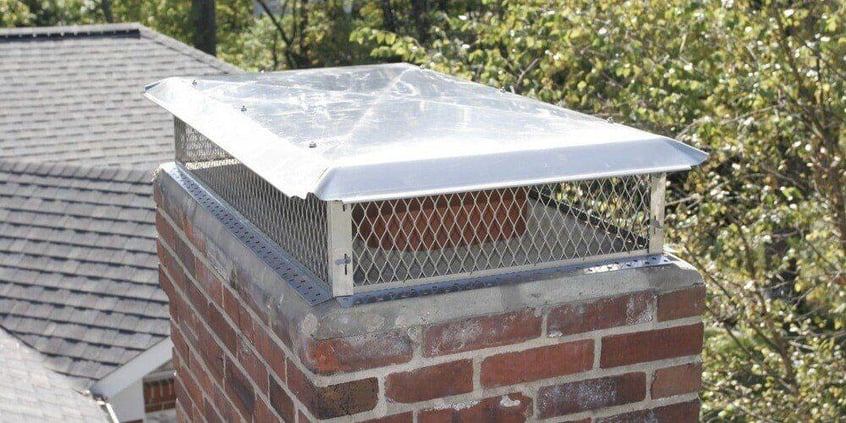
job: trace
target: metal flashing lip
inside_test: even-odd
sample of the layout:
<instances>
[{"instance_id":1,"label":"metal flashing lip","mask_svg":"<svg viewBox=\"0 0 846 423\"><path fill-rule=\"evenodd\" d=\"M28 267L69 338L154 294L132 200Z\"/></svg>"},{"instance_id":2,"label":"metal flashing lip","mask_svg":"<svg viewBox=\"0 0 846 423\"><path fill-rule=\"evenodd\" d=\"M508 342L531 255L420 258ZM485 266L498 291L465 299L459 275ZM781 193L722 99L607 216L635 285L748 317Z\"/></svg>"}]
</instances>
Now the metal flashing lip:
<instances>
[{"instance_id":1,"label":"metal flashing lip","mask_svg":"<svg viewBox=\"0 0 846 423\"><path fill-rule=\"evenodd\" d=\"M284 280L310 305L316 305L332 299L331 293L327 290L325 285L294 260L273 242L229 206L218 199L215 195L211 193L177 164L169 163L160 167L196 201L224 225L235 237L271 268Z\"/></svg>"},{"instance_id":2,"label":"metal flashing lip","mask_svg":"<svg viewBox=\"0 0 846 423\"><path fill-rule=\"evenodd\" d=\"M170 78L148 85L144 95L202 134L287 196L305 198L309 193L324 201L339 200L346 203L372 201L542 183L688 170L704 161L708 154L666 137L653 134L407 64L378 65L236 75Z\"/></svg>"},{"instance_id":3,"label":"metal flashing lip","mask_svg":"<svg viewBox=\"0 0 846 423\"><path fill-rule=\"evenodd\" d=\"M342 307L350 307L358 305L457 292L485 288L489 288L517 283L528 280L537 280L579 274L595 274L616 271L666 265L679 262L678 258L668 254L654 254L622 260L607 260L596 263L583 263L519 273L502 274L482 277L469 278L453 281L411 286L395 289L388 289L359 293L349 296L335 298Z\"/></svg>"}]
</instances>

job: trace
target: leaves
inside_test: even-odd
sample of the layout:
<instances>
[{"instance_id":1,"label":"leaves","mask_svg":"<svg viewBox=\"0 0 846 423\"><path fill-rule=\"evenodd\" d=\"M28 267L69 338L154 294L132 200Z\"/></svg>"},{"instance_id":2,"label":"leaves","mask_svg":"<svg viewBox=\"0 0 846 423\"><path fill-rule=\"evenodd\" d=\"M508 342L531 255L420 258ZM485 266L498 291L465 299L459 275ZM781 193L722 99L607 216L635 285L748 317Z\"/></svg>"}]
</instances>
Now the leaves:
<instances>
[{"instance_id":1,"label":"leaves","mask_svg":"<svg viewBox=\"0 0 846 423\"><path fill-rule=\"evenodd\" d=\"M846 106L844 83L846 48L843 33L844 6L838 2L786 3L775 1L740 2L666 2L508 1L490 2L441 17L417 56L406 54L410 39L400 45L371 38L377 58L397 57L440 70L675 137L711 152L711 158L702 168L685 175L674 175L668 217L671 239L704 274L710 289L703 416L704 420L831 421L846 416L844 343L846 207L843 201Z\"/></svg>"}]
</instances>

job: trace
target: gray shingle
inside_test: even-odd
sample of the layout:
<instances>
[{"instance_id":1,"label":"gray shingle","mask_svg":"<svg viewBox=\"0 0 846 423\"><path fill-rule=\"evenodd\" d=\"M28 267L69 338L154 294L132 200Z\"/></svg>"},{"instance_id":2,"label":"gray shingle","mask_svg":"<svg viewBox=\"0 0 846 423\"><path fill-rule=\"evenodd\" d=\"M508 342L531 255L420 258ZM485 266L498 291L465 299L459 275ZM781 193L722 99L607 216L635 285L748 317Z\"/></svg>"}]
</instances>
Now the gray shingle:
<instances>
[{"instance_id":1,"label":"gray shingle","mask_svg":"<svg viewBox=\"0 0 846 423\"><path fill-rule=\"evenodd\" d=\"M3 196L0 202L0 282L0 326L24 340L47 357L48 365L84 388L167 336L169 331L166 299L158 286L153 203L149 179L141 177L137 172L110 172L116 179L90 179L92 172L85 166L60 164L20 167L10 166L0 159L0 190ZM104 213L86 213L99 210Z\"/></svg>"},{"instance_id":2,"label":"gray shingle","mask_svg":"<svg viewBox=\"0 0 846 423\"><path fill-rule=\"evenodd\" d=\"M236 68L136 23L79 27L14 29L0 30L0 74L5 82L0 85L0 98L4 98L4 112L0 117L0 149L3 157L42 162L74 163L100 166L106 165L141 166L149 170L172 157L172 120L168 114L142 97L142 89L147 84L169 76L188 75L204 75L239 72ZM65 169L65 176L69 176L70 170ZM116 175L101 176L110 179ZM21 30L29 33L22 37Z\"/></svg>"},{"instance_id":3,"label":"gray shingle","mask_svg":"<svg viewBox=\"0 0 846 423\"><path fill-rule=\"evenodd\" d=\"M172 157L172 117L142 97L143 85L170 76L194 74L203 75L238 72L236 68L135 23L115 25L51 28L0 29L0 96L4 103L4 113L0 114L0 326L45 356L48 366L83 389L170 334L167 298L158 286L158 279L151 177L154 167ZM0 416L14 415L21 410L3 410L0 398Z\"/></svg>"},{"instance_id":4,"label":"gray shingle","mask_svg":"<svg viewBox=\"0 0 846 423\"><path fill-rule=\"evenodd\" d=\"M4 330L0 329L0 415L3 421L51 421L74 422L100 422L107 421L107 415L94 400L74 390L75 382L50 370L45 366L44 357Z\"/></svg>"}]
</instances>

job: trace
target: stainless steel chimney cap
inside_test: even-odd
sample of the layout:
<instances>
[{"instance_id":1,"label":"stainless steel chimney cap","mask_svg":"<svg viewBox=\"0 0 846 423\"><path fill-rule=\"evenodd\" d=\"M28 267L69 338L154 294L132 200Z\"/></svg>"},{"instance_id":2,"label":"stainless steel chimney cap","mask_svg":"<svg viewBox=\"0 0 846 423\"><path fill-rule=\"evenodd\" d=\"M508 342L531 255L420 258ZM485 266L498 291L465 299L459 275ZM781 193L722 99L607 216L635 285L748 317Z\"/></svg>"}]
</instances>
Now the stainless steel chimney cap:
<instances>
[{"instance_id":1,"label":"stainless steel chimney cap","mask_svg":"<svg viewBox=\"0 0 846 423\"><path fill-rule=\"evenodd\" d=\"M293 197L305 198L310 192L323 201L339 200L345 203L393 199L545 183L687 170L705 160L708 154L678 141L411 65L389 64L235 75L169 78L148 86L144 95L187 123L283 193Z\"/></svg>"}]
</instances>

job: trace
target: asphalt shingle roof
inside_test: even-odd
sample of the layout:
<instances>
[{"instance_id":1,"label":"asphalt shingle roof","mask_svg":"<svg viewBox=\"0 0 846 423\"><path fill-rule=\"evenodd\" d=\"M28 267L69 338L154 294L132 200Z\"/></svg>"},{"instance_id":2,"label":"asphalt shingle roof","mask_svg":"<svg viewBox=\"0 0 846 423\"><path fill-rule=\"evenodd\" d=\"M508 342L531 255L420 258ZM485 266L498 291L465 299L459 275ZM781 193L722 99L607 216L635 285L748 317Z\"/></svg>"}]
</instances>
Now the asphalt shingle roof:
<instances>
[{"instance_id":1,"label":"asphalt shingle roof","mask_svg":"<svg viewBox=\"0 0 846 423\"><path fill-rule=\"evenodd\" d=\"M86 387L169 335L167 297L158 285L154 218L155 208L150 185L151 171L114 169L93 169L74 165L0 162L0 326L45 355L51 368L76 380L78 385Z\"/></svg>"},{"instance_id":2,"label":"asphalt shingle roof","mask_svg":"<svg viewBox=\"0 0 846 423\"><path fill-rule=\"evenodd\" d=\"M138 24L116 24L72 27L28 28L0 30L0 99L4 100L0 119L0 157L6 159L73 163L98 166L107 165L141 165L149 169L173 157L173 122L169 114L142 97L143 86L169 76L202 75L238 72L237 68Z\"/></svg>"},{"instance_id":3,"label":"asphalt shingle roof","mask_svg":"<svg viewBox=\"0 0 846 423\"><path fill-rule=\"evenodd\" d=\"M108 421L107 414L93 399L74 390L70 380L44 367L42 356L0 328L0 421L9 422L103 422Z\"/></svg>"},{"instance_id":4,"label":"asphalt shingle roof","mask_svg":"<svg viewBox=\"0 0 846 423\"><path fill-rule=\"evenodd\" d=\"M68 377L76 388L86 388L169 335L167 298L158 285L151 173L160 163L173 159L173 123L170 115L142 97L144 85L169 76L232 73L240 70L190 47L137 24L68 27L0 29L0 127L0 327L44 355L48 367ZM6 387L0 385L0 396L9 394Z\"/></svg>"}]
</instances>

